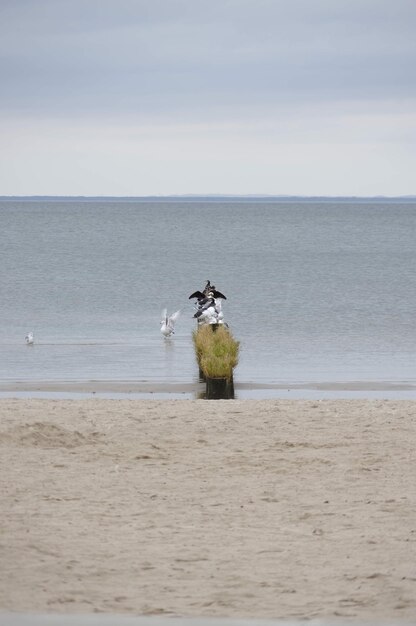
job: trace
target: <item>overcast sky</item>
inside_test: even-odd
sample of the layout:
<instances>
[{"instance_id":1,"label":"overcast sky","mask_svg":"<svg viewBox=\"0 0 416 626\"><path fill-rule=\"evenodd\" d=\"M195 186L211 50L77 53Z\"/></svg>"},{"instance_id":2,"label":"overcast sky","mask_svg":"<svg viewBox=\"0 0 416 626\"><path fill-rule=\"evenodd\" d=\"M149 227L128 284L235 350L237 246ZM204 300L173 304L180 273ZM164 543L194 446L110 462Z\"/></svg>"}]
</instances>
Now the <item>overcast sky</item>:
<instances>
[{"instance_id":1,"label":"overcast sky","mask_svg":"<svg viewBox=\"0 0 416 626\"><path fill-rule=\"evenodd\" d=\"M416 0L165 0L0 0L0 195L155 195L211 193L317 195L416 195Z\"/></svg>"}]
</instances>

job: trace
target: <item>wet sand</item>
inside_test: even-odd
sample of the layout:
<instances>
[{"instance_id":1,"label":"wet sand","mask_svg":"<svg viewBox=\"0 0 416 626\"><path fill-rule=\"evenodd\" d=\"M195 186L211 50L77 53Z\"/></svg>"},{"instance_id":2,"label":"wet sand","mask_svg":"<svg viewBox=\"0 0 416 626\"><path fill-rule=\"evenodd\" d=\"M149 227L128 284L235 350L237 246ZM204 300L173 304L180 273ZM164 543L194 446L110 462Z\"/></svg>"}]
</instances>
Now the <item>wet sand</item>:
<instances>
[{"instance_id":1,"label":"wet sand","mask_svg":"<svg viewBox=\"0 0 416 626\"><path fill-rule=\"evenodd\" d=\"M416 615L416 469L415 461L416 401L325 400L321 401L260 400L211 401L197 400L82 400L0 399L0 476L1 486L0 609L8 611L64 613L124 613L147 615L266 618L342 618L405 621Z\"/></svg>"},{"instance_id":2,"label":"wet sand","mask_svg":"<svg viewBox=\"0 0 416 626\"><path fill-rule=\"evenodd\" d=\"M0 393L26 393L41 392L48 393L52 392L81 394L92 393L134 394L147 393L177 394L200 393L205 389L205 384L201 382L177 383L134 381L42 381L0 381ZM323 382L309 381L295 383L286 381L272 384L247 382L243 383L236 381L234 385L235 389L260 393L265 390L272 390L303 391L312 390L324 392L375 392L386 393L407 391L416 393L416 382L403 380L398 382L386 381L351 381L337 382L331 381Z\"/></svg>"}]
</instances>

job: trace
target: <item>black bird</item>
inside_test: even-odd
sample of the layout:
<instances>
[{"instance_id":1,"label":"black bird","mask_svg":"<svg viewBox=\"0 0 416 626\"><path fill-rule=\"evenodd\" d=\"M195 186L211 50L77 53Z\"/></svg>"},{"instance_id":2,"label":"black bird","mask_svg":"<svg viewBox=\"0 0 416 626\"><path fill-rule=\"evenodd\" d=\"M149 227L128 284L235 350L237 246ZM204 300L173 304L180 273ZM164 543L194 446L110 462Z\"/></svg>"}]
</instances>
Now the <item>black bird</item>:
<instances>
[{"instance_id":1,"label":"black bird","mask_svg":"<svg viewBox=\"0 0 416 626\"><path fill-rule=\"evenodd\" d=\"M202 304L202 300L208 297L221 298L225 300L227 299L225 295L220 292L216 290L215 286L211 284L208 279L206 285L203 291L196 291L188 297L190 298L188 299L197 298L198 302L198 305Z\"/></svg>"}]
</instances>

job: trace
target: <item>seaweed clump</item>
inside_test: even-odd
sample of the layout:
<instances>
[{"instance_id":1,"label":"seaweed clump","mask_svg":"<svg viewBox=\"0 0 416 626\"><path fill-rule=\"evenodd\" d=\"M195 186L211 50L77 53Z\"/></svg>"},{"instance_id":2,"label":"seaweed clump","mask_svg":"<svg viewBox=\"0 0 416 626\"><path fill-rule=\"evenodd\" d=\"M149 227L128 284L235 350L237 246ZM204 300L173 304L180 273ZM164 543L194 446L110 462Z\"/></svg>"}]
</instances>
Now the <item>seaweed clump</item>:
<instances>
[{"instance_id":1,"label":"seaweed clump","mask_svg":"<svg viewBox=\"0 0 416 626\"><path fill-rule=\"evenodd\" d=\"M197 362L199 367L205 378L224 378L230 380L233 376L233 369L238 365L239 349L240 342L235 340L229 329L223 325L204 325L193 331L193 340Z\"/></svg>"}]
</instances>

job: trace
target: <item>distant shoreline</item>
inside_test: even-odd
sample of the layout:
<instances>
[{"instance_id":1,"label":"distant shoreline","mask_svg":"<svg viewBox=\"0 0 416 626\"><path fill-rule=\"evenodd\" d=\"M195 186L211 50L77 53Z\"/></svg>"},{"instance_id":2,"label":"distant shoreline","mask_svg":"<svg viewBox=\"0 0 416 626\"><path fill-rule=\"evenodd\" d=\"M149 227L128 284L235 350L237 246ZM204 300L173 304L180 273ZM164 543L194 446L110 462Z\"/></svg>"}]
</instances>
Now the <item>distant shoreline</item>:
<instances>
[{"instance_id":1,"label":"distant shoreline","mask_svg":"<svg viewBox=\"0 0 416 626\"><path fill-rule=\"evenodd\" d=\"M143 202L155 201L162 202L186 201L190 202L195 201L213 202L224 201L247 201L270 202L315 202L352 201L375 202L386 201L391 202L416 201L416 195L390 196L303 196L281 195L235 195L231 194L219 195L214 194L202 195L185 194L183 195L172 195L128 196L61 196L49 195L39 196L35 195L31 196L0 196L0 201L6 202L11 201L32 202L53 201L65 201L92 202L96 201Z\"/></svg>"}]
</instances>

